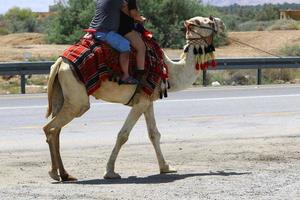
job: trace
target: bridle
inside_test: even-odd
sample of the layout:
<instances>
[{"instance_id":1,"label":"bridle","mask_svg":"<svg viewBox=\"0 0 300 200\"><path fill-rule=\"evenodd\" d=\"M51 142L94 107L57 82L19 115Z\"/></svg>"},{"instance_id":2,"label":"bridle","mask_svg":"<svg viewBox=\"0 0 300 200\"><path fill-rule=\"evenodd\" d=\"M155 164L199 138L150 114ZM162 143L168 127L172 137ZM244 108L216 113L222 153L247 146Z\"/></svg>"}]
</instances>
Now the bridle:
<instances>
[{"instance_id":1,"label":"bridle","mask_svg":"<svg viewBox=\"0 0 300 200\"><path fill-rule=\"evenodd\" d=\"M187 43L184 48L184 55L186 56L191 46L194 49L192 51L194 55L195 63L195 68L197 71L202 70L206 70L210 65L213 69L214 68L216 67L216 63L214 54L215 48L213 42L214 37L218 32L218 28L216 20L212 17L210 17L211 23L210 21L207 25L209 26L200 25L202 24L196 22L196 24L194 23L187 22L186 26L186 37ZM211 31L211 33L207 36L202 35L202 34L195 31L196 30L191 27L194 27L198 29L205 29ZM192 35L196 37L189 38L190 34L190 33L194 33Z\"/></svg>"},{"instance_id":2,"label":"bridle","mask_svg":"<svg viewBox=\"0 0 300 200\"><path fill-rule=\"evenodd\" d=\"M218 31L216 25L215 19L213 18L209 18L214 22L208 24L212 26L208 26L210 27L195 24L191 23L186 27L188 32L192 32L196 34L199 37L193 38L186 38L189 42L194 43L198 40L203 41L207 44L205 45L210 45L208 41L210 39L212 44L214 36ZM199 33L195 31L190 28L191 26L194 27L196 27L200 29L207 29L212 31L212 33L208 36L204 36Z\"/></svg>"}]
</instances>

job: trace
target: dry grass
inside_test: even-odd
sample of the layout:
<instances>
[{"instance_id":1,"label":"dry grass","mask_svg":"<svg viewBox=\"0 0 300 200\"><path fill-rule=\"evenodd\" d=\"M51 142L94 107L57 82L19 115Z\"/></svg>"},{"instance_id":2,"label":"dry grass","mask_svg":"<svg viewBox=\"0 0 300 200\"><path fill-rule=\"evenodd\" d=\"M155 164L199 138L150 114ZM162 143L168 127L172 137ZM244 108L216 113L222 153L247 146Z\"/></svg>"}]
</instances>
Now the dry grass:
<instances>
[{"instance_id":1,"label":"dry grass","mask_svg":"<svg viewBox=\"0 0 300 200\"><path fill-rule=\"evenodd\" d=\"M26 92L27 93L42 93L46 92L47 79L47 75L33 75L29 77L27 75ZM0 94L13 94L20 93L20 78L19 76L15 76L11 78L5 77L1 77L0 75Z\"/></svg>"}]
</instances>

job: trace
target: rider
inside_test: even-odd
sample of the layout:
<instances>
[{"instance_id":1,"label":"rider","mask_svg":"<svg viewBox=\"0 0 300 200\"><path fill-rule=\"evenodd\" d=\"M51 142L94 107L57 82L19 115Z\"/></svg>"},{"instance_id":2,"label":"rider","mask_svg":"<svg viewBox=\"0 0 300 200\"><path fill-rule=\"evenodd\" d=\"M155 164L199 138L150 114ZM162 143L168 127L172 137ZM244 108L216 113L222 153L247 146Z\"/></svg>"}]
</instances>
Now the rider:
<instances>
[{"instance_id":1,"label":"rider","mask_svg":"<svg viewBox=\"0 0 300 200\"><path fill-rule=\"evenodd\" d=\"M136 60L137 65L137 69L141 74L144 70L145 62L145 58L146 48L144 43L140 35L134 28L134 22L143 23L146 21L146 18L140 15L136 4L136 0L124 0L126 4L126 6L124 6L120 15L120 24L119 28L118 33L128 39L133 47L137 51Z\"/></svg>"},{"instance_id":2,"label":"rider","mask_svg":"<svg viewBox=\"0 0 300 200\"><path fill-rule=\"evenodd\" d=\"M123 72L123 74L119 82L121 84L138 84L138 80L137 80L130 76L128 70L129 64L130 42L124 37L117 33L120 23L120 17L121 9L125 9L127 7L127 3L122 0L96 0L96 10L95 15L92 20L89 27L92 29L96 29L95 38L107 42L111 46L120 52L119 62Z\"/></svg>"}]
</instances>

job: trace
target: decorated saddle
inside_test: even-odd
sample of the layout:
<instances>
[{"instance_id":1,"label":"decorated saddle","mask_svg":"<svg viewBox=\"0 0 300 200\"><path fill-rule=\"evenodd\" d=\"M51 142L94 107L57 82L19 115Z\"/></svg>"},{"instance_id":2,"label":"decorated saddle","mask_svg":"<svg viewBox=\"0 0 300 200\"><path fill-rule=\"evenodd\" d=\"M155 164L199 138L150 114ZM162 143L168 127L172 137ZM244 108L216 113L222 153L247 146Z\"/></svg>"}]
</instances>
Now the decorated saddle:
<instances>
[{"instance_id":1,"label":"decorated saddle","mask_svg":"<svg viewBox=\"0 0 300 200\"><path fill-rule=\"evenodd\" d=\"M113 81L118 81L122 74L122 70L119 64L119 53L107 44L91 38L82 38L79 42L65 50L61 56L70 63L79 78L85 85L88 95L90 95L101 86L101 82L106 80ZM151 96L157 87L161 90L161 99L163 94L166 96L167 85L162 90L161 84L167 83L168 73L167 65L165 63L163 59L163 52L159 46L148 32L143 32L142 37L146 47L145 72L143 79L139 85L140 91L144 92L146 95ZM136 64L136 51L132 48L130 55L129 72L132 76L135 76Z\"/></svg>"}]
</instances>

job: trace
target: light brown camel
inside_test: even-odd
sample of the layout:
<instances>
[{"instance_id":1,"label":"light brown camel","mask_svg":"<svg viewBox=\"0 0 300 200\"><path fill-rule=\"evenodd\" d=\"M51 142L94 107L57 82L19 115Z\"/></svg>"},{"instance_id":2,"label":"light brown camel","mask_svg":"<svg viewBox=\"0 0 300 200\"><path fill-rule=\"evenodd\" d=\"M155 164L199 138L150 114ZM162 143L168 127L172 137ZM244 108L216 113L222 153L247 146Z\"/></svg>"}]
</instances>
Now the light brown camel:
<instances>
[{"instance_id":1,"label":"light brown camel","mask_svg":"<svg viewBox=\"0 0 300 200\"><path fill-rule=\"evenodd\" d=\"M52 165L49 174L52 179L59 181L73 181L77 179L72 176L65 170L60 154L59 136L62 128L72 120L82 115L90 108L89 97L87 94L85 86L74 75L69 65L59 58L51 68L48 84L48 108L47 117L52 116L51 121L43 127L49 146ZM191 86L201 72L194 67L199 60L195 55L193 51L194 47L198 48L210 44L215 33L224 31L225 27L224 23L218 18L211 18L195 17L185 21L187 46L189 47L183 58L178 62L173 62L164 54L164 58L169 70L169 74L170 92L182 90ZM142 114L145 116L149 137L154 147L158 161L160 173L165 173L176 172L176 169L167 164L160 148L160 141L161 135L158 130L156 125L153 106L153 101L159 99L159 93L157 88L154 93L154 98L150 98L145 95L136 95L133 99L130 112L123 126L119 132L116 142L107 164L104 178L109 179L121 178L119 174L115 172L115 161L122 146L127 140L132 129ZM101 99L110 102L126 104L135 92L136 86L130 85L119 85L115 82L105 81L101 85L92 95L97 99Z\"/></svg>"}]
</instances>

